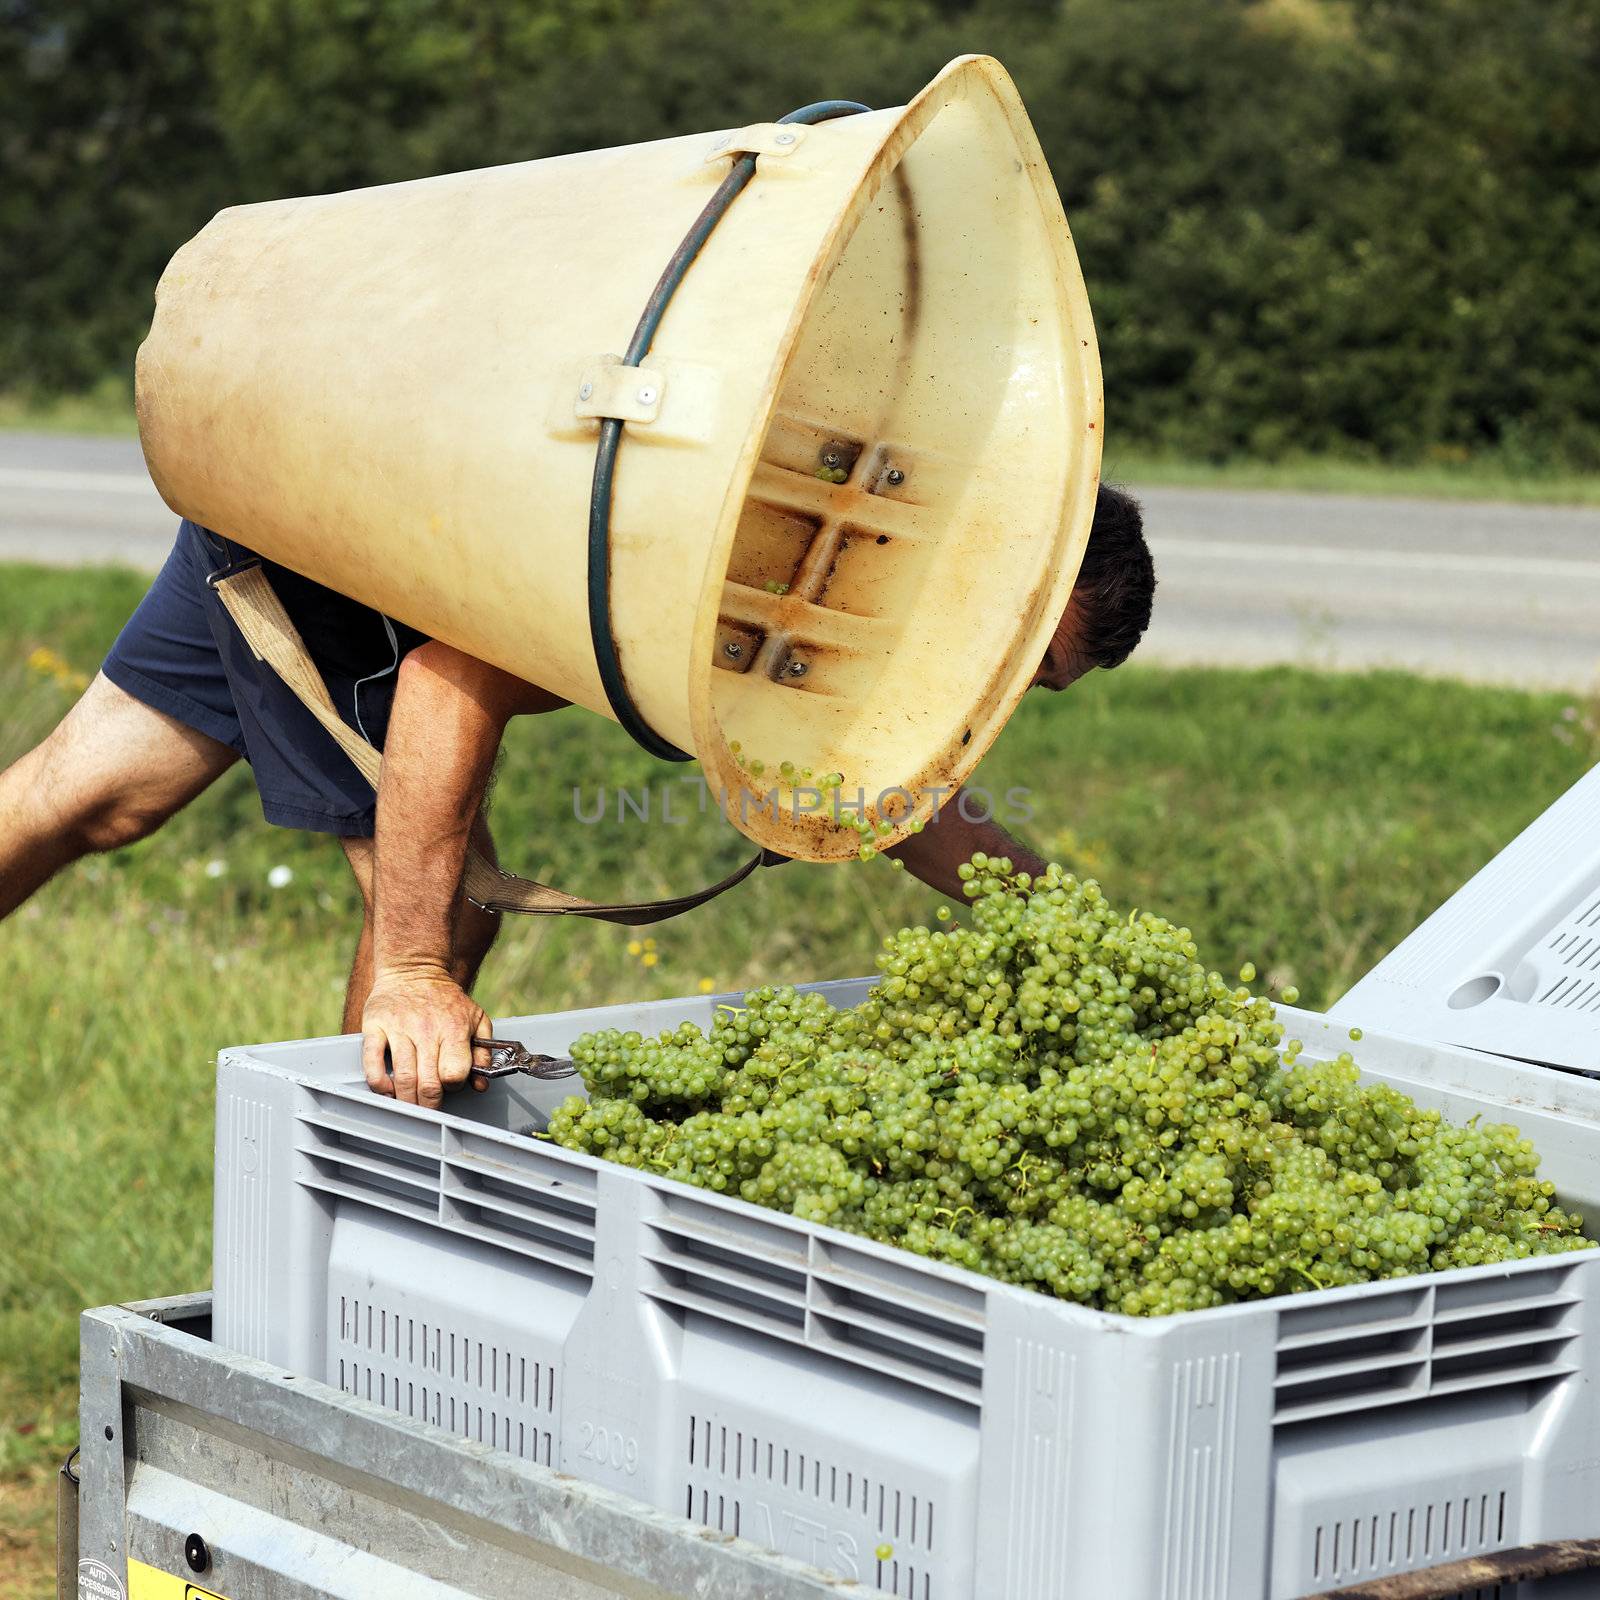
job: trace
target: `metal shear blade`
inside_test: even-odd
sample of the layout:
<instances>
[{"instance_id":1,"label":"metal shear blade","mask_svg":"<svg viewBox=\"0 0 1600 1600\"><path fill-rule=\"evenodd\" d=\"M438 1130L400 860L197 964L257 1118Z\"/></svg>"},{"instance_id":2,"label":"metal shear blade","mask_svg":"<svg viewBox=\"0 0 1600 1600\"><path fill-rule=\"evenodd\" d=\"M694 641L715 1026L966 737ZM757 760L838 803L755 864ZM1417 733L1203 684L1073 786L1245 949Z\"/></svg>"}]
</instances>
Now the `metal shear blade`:
<instances>
[{"instance_id":1,"label":"metal shear blade","mask_svg":"<svg viewBox=\"0 0 1600 1600\"><path fill-rule=\"evenodd\" d=\"M571 1060L529 1051L521 1042L510 1039L493 1039L474 1037L471 1042L475 1052L481 1048L490 1054L489 1066L473 1066L475 1075L487 1079L495 1079L521 1073L542 1080L564 1079L576 1075L577 1070Z\"/></svg>"}]
</instances>

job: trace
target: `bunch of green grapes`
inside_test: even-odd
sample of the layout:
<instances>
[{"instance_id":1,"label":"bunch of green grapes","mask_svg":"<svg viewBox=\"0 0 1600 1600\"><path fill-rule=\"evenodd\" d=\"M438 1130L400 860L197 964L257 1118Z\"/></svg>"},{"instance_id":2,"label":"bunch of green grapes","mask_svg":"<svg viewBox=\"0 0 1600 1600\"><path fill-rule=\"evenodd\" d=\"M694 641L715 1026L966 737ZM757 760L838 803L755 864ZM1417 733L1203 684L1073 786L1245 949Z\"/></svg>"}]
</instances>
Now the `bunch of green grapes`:
<instances>
[{"instance_id":1,"label":"bunch of green grapes","mask_svg":"<svg viewBox=\"0 0 1600 1600\"><path fill-rule=\"evenodd\" d=\"M760 987L718 1013L708 1030L685 1024L654 1039L610 1030L585 1035L572 1049L590 1097L569 1099L553 1117L548 1136L568 1147L787 1212L1064 1299L1128 1314L1157 1315L1324 1287L1586 1248L1579 1218L1559 1209L1531 1144L1509 1125L1450 1123L1392 1087L1363 1081L1351 1055L1305 1064L1266 1000L1204 966L1190 931L1149 912L1119 913L1096 885L1053 866L1037 880L981 855L961 869L970 906L965 924L901 929L883 941L877 982L863 1003L844 1011L789 987Z\"/></svg>"}]
</instances>

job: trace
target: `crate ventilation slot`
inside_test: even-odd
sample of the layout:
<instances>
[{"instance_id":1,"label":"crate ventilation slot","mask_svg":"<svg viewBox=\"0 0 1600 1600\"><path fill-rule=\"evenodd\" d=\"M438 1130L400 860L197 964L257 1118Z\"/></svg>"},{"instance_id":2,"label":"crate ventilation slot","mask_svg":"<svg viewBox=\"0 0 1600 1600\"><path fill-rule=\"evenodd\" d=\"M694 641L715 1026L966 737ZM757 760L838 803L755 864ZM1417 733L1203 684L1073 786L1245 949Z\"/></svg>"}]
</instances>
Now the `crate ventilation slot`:
<instances>
[{"instance_id":1,"label":"crate ventilation slot","mask_svg":"<svg viewBox=\"0 0 1600 1600\"><path fill-rule=\"evenodd\" d=\"M936 1517L932 1498L914 1494L754 1431L736 1429L702 1416L689 1416L684 1501L687 1519L726 1533L749 1538L792 1557L834 1570L854 1568L854 1576L904 1600L937 1600L932 1571ZM887 1561L876 1560L877 1547L891 1544L895 1554Z\"/></svg>"},{"instance_id":2,"label":"crate ventilation slot","mask_svg":"<svg viewBox=\"0 0 1600 1600\"><path fill-rule=\"evenodd\" d=\"M659 1304L728 1323L740 1330L806 1346L977 1407L982 1402L984 1294L958 1285L938 1285L946 1294L930 1294L927 1280L851 1250L674 1196L651 1223L649 1296Z\"/></svg>"},{"instance_id":3,"label":"crate ventilation slot","mask_svg":"<svg viewBox=\"0 0 1600 1600\"><path fill-rule=\"evenodd\" d=\"M1571 1266L1517 1272L1503 1279L1440 1284L1338 1301L1280 1313L1275 1375L1275 1424L1286 1425L1327 1417L1343 1418L1368 1409L1563 1377L1578 1370L1577 1294L1570 1288Z\"/></svg>"},{"instance_id":4,"label":"crate ventilation slot","mask_svg":"<svg viewBox=\"0 0 1600 1600\"><path fill-rule=\"evenodd\" d=\"M1532 998L1537 1005L1581 1011L1600 1011L1600 895L1594 896L1553 929L1534 956L1534 965L1544 977L1539 991Z\"/></svg>"},{"instance_id":5,"label":"crate ventilation slot","mask_svg":"<svg viewBox=\"0 0 1600 1600\"><path fill-rule=\"evenodd\" d=\"M297 1149L303 1158L300 1181L310 1188L430 1222L437 1217L440 1180L440 1166L437 1134L424 1141L411 1136L385 1137L388 1131L369 1122L332 1111L300 1116Z\"/></svg>"},{"instance_id":6,"label":"crate ventilation slot","mask_svg":"<svg viewBox=\"0 0 1600 1600\"><path fill-rule=\"evenodd\" d=\"M371 1104L354 1106L332 1095L318 1095L315 1109L301 1112L296 1122L300 1184L337 1199L417 1219L538 1261L542 1266L592 1278L597 1180L593 1172L519 1140L500 1143L487 1135L415 1123L374 1097Z\"/></svg>"},{"instance_id":7,"label":"crate ventilation slot","mask_svg":"<svg viewBox=\"0 0 1600 1600\"><path fill-rule=\"evenodd\" d=\"M1309 1577L1317 1583L1346 1586L1364 1579L1462 1559L1504 1548L1507 1542L1508 1493L1503 1490L1454 1496L1321 1523L1314 1529Z\"/></svg>"},{"instance_id":8,"label":"crate ventilation slot","mask_svg":"<svg viewBox=\"0 0 1600 1600\"><path fill-rule=\"evenodd\" d=\"M342 1295L330 1374L341 1391L531 1461L553 1467L556 1402L554 1366L369 1300Z\"/></svg>"}]
</instances>

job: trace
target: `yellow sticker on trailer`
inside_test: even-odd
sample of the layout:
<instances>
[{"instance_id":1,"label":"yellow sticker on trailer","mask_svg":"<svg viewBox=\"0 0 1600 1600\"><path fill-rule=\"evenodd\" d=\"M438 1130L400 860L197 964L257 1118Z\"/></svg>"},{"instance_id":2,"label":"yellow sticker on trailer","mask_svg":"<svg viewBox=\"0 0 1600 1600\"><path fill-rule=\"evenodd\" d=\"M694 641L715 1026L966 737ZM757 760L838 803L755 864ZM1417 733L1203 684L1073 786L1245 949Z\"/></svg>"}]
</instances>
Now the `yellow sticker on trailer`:
<instances>
[{"instance_id":1,"label":"yellow sticker on trailer","mask_svg":"<svg viewBox=\"0 0 1600 1600\"><path fill-rule=\"evenodd\" d=\"M128 1600L226 1600L225 1596L211 1590L202 1588L186 1579L163 1572L131 1558L128 1564Z\"/></svg>"}]
</instances>

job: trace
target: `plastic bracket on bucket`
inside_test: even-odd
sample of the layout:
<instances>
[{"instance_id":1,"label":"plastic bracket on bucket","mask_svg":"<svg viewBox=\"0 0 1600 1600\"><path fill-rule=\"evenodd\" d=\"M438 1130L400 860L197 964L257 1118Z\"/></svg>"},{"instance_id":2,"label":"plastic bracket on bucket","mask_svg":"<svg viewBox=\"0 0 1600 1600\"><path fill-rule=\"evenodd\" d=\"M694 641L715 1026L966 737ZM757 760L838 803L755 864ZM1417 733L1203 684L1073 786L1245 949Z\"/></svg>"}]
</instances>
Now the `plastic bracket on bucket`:
<instances>
[{"instance_id":1,"label":"plastic bracket on bucket","mask_svg":"<svg viewBox=\"0 0 1600 1600\"><path fill-rule=\"evenodd\" d=\"M803 125L786 125L778 123L761 123L750 125L718 138L705 157L707 163L744 155L785 156L793 153L804 140L808 129Z\"/></svg>"},{"instance_id":2,"label":"plastic bracket on bucket","mask_svg":"<svg viewBox=\"0 0 1600 1600\"><path fill-rule=\"evenodd\" d=\"M619 355L609 353L585 369L576 392L574 413L578 418L593 419L610 418L633 423L653 423L659 417L666 384L665 373L653 368L623 366Z\"/></svg>"},{"instance_id":3,"label":"plastic bracket on bucket","mask_svg":"<svg viewBox=\"0 0 1600 1600\"><path fill-rule=\"evenodd\" d=\"M660 358L641 368L626 367L615 354L606 354L569 367L557 377L545 418L545 431L552 437L571 440L593 439L597 423L614 420L626 423L639 441L667 445L699 445L717 437L724 377L720 368L706 363ZM657 391L652 402L640 402L639 393L646 388Z\"/></svg>"}]
</instances>

